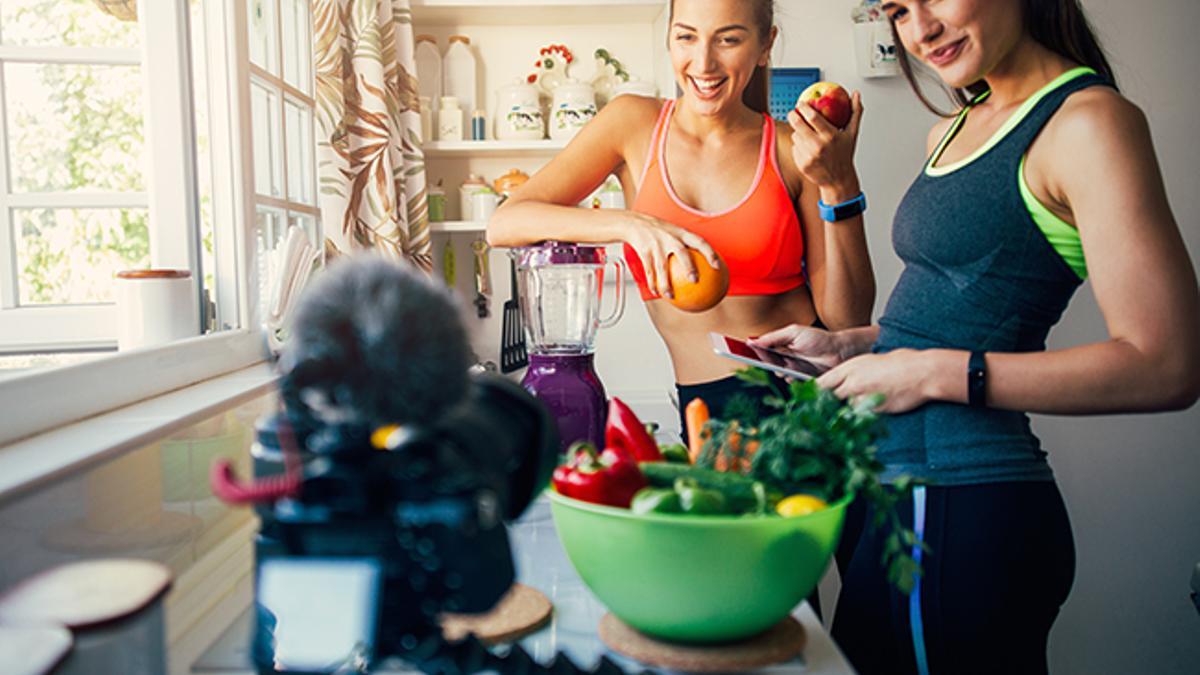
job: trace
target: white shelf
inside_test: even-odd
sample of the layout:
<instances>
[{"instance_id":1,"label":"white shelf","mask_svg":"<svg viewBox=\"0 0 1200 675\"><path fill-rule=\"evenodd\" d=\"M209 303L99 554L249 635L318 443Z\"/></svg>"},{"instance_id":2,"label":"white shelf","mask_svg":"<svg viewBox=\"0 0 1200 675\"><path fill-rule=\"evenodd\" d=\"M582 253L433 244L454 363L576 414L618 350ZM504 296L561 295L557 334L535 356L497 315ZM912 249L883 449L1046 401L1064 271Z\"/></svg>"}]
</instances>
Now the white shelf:
<instances>
[{"instance_id":1,"label":"white shelf","mask_svg":"<svg viewBox=\"0 0 1200 675\"><path fill-rule=\"evenodd\" d=\"M666 8L667 0L411 0L414 24L421 26L497 25L588 25L602 21L606 23L649 23L655 21Z\"/></svg>"},{"instance_id":2,"label":"white shelf","mask_svg":"<svg viewBox=\"0 0 1200 675\"><path fill-rule=\"evenodd\" d=\"M443 222L432 222L429 224L431 233L483 232L486 230L487 221L445 221Z\"/></svg>"},{"instance_id":3,"label":"white shelf","mask_svg":"<svg viewBox=\"0 0 1200 675\"><path fill-rule=\"evenodd\" d=\"M562 140L501 141L496 140L487 140L483 141L438 141L428 142L422 145L425 157L457 157L487 155L498 156L551 156L566 147L567 142Z\"/></svg>"}]
</instances>

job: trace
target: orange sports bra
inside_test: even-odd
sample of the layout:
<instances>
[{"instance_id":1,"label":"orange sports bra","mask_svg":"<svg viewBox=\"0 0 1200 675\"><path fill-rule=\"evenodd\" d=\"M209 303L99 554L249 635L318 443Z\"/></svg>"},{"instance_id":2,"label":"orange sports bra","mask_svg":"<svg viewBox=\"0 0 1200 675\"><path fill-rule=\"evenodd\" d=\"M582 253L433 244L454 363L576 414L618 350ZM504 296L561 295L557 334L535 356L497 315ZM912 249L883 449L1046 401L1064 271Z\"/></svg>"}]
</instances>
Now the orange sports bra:
<instances>
[{"instance_id":1,"label":"orange sports bra","mask_svg":"<svg viewBox=\"0 0 1200 675\"><path fill-rule=\"evenodd\" d=\"M632 210L652 216L694 232L709 242L725 261L730 273L729 295L767 295L785 292L805 284L802 267L804 244L800 222L779 168L776 152L775 123L764 113L762 141L757 172L748 194L730 209L717 213L704 212L685 204L672 188L666 165L666 137L675 101L671 100L664 105L657 121ZM630 246L624 245L624 253L629 269L639 287L643 300L656 299L659 295L648 287L646 275L639 257Z\"/></svg>"}]
</instances>

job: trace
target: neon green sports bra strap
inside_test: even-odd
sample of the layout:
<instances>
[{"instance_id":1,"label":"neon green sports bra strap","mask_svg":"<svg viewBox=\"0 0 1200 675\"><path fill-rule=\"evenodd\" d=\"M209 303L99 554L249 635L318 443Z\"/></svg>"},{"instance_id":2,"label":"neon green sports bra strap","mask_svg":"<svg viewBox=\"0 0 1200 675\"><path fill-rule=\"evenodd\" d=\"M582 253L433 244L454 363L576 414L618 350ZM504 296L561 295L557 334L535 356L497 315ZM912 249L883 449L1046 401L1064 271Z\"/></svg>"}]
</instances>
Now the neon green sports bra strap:
<instances>
[{"instance_id":1,"label":"neon green sports bra strap","mask_svg":"<svg viewBox=\"0 0 1200 675\"><path fill-rule=\"evenodd\" d=\"M948 145L954 138L960 130L966 119L968 113L973 107L987 98L991 92L989 89L976 96L964 106L938 144L926 164L926 168L932 167L938 162Z\"/></svg>"}]
</instances>

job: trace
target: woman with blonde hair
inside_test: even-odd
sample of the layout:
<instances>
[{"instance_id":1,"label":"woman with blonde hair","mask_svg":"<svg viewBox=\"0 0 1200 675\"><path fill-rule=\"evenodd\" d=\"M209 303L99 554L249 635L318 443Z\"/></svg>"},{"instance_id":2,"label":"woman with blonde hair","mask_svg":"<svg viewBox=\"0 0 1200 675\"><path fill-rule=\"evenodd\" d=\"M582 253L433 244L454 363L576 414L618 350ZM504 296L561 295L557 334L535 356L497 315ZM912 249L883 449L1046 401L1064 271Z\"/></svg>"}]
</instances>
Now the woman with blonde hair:
<instances>
[{"instance_id":1,"label":"woman with blonde hair","mask_svg":"<svg viewBox=\"0 0 1200 675\"><path fill-rule=\"evenodd\" d=\"M628 262L652 320L670 352L682 409L696 396L704 398L716 415L744 385L731 375L738 365L711 353L709 331L745 338L794 319L840 329L868 323L874 299L874 283L863 231L860 190L853 157L862 109L855 95L853 119L844 131L833 127L807 106L786 125L767 115L768 58L777 32L771 0L672 0L667 43L681 97L672 101L622 95L608 104L559 155L533 177L493 216L488 227L489 244L512 247L550 240L583 243L624 242ZM688 248L696 249L714 266L723 259L731 278L728 296L711 310L697 313L684 312L663 299L672 296L667 260L673 256L694 276ZM622 183L629 210L586 210L573 207L613 173ZM821 204L844 205L837 218L823 219Z\"/></svg>"}]
</instances>

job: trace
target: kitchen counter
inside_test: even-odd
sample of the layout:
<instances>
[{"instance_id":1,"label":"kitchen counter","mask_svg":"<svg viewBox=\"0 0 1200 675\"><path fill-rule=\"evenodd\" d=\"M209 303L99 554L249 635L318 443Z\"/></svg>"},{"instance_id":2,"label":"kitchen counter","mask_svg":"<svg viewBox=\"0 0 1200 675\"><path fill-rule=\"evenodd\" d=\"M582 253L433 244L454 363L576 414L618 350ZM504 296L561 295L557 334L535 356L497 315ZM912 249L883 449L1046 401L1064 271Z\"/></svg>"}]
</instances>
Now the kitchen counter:
<instances>
[{"instance_id":1,"label":"kitchen counter","mask_svg":"<svg viewBox=\"0 0 1200 675\"><path fill-rule=\"evenodd\" d=\"M576 574L558 540L551 516L549 501L544 497L534 503L511 530L518 580L545 593L554 605L554 614L549 626L520 641L521 646L538 662L548 662L557 651L565 653L578 666L591 669L604 654L628 672L641 672L647 667L610 651L597 635L597 625L606 610ZM807 644L801 658L759 671L766 673L802 673L812 675L853 675L853 671L826 632L806 601L793 612L807 633ZM193 665L192 672L225 675L249 675L253 673L248 648L252 625L251 613L248 608ZM397 670L379 670L380 674L406 672Z\"/></svg>"}]
</instances>

